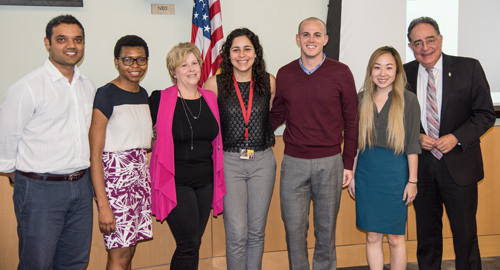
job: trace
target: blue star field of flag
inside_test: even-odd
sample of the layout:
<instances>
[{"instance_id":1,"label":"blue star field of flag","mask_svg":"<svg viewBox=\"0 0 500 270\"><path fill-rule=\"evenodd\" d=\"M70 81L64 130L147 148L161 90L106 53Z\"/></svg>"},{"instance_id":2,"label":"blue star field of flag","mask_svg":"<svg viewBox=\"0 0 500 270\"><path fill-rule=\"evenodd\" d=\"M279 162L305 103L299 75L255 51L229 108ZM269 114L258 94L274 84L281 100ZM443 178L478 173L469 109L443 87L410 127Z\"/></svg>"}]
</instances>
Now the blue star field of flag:
<instances>
[{"instance_id":1,"label":"blue star field of flag","mask_svg":"<svg viewBox=\"0 0 500 270\"><path fill-rule=\"evenodd\" d=\"M210 40L211 39L210 22L209 6L207 2L209 1L207 0L194 0L193 7L193 19L192 23L200 28L202 28L204 37Z\"/></svg>"}]
</instances>

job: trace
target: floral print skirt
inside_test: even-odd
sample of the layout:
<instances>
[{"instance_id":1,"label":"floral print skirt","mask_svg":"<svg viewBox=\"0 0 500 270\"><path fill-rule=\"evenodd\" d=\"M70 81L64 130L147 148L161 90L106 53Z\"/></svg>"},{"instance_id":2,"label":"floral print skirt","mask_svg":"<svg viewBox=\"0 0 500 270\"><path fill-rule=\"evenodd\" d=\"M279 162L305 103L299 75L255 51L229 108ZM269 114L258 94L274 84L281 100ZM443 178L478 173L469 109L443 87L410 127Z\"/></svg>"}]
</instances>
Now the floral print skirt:
<instances>
[{"instance_id":1,"label":"floral print skirt","mask_svg":"<svg viewBox=\"0 0 500 270\"><path fill-rule=\"evenodd\" d=\"M110 234L103 233L106 249L110 249L128 247L136 245L137 241L152 238L151 194L151 183L147 161L147 155L145 149L132 149L130 150L115 152L104 152L102 157L104 170L105 187L110 207L114 213L116 222L116 231Z\"/></svg>"}]
</instances>

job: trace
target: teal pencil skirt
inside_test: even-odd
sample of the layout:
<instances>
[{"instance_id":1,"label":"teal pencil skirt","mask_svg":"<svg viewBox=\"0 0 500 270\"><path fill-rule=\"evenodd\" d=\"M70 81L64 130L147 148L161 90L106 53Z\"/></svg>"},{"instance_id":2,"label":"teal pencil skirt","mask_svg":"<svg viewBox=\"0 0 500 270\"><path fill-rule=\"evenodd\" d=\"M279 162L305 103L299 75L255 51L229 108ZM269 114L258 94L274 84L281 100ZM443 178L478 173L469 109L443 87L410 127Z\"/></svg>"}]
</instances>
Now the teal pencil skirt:
<instances>
[{"instance_id":1,"label":"teal pencil skirt","mask_svg":"<svg viewBox=\"0 0 500 270\"><path fill-rule=\"evenodd\" d=\"M359 152L355 175L356 217L356 224L358 228L370 232L399 235L404 235L407 216L407 207L403 199L403 195L408 179L408 163L406 154L395 155L394 150L378 147L374 147L371 149L367 148L364 152Z\"/></svg>"}]
</instances>

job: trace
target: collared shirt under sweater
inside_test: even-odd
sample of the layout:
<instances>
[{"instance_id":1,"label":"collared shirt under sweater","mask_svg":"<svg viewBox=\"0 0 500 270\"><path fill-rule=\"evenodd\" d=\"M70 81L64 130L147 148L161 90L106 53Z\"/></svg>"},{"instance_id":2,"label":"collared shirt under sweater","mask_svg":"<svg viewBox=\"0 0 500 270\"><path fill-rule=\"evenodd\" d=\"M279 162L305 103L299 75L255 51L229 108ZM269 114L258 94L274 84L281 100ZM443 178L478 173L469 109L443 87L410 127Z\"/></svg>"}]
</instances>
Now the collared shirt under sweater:
<instances>
[{"instance_id":1,"label":"collared shirt under sweater","mask_svg":"<svg viewBox=\"0 0 500 270\"><path fill-rule=\"evenodd\" d=\"M357 150L358 130L357 114L358 108L357 94L353 76L347 65L331 59L326 58L324 63L316 70L309 75L302 70L298 59L284 66L278 71L276 94L271 112L271 119L274 130L286 121L286 126L283 136L285 143L285 154L297 158L312 159L332 156L341 152L341 146L344 141L343 161L345 169L352 170Z\"/></svg>"}]
</instances>

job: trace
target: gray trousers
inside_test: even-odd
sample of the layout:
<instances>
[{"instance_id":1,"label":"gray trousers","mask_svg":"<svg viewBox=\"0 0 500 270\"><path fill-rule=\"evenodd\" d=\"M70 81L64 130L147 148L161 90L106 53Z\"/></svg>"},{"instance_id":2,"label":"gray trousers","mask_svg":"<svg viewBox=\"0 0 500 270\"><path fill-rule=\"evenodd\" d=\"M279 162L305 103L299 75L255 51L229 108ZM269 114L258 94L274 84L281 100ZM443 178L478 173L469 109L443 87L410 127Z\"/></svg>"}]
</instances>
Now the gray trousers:
<instances>
[{"instance_id":1,"label":"gray trousers","mask_svg":"<svg viewBox=\"0 0 500 270\"><path fill-rule=\"evenodd\" d=\"M280 186L281 206L282 217L285 225L288 254L290 269L295 270L309 270L307 243L307 231L309 224L310 199L313 200L314 233L316 238L313 260L313 270L328 269L336 269L335 229L342 188L343 167L342 156L338 155L316 159L304 159L296 158L285 155L282 161Z\"/></svg>"},{"instance_id":2,"label":"gray trousers","mask_svg":"<svg viewBox=\"0 0 500 270\"><path fill-rule=\"evenodd\" d=\"M265 229L269 207L274 187L276 171L276 163L272 148L265 149L267 150L255 152L255 160L241 160L238 153L224 152L224 170L226 190L226 194L224 197L224 210L223 215L226 237L226 248L227 270L244 270L261 269L264 244Z\"/></svg>"}]
</instances>

